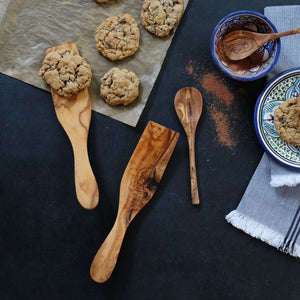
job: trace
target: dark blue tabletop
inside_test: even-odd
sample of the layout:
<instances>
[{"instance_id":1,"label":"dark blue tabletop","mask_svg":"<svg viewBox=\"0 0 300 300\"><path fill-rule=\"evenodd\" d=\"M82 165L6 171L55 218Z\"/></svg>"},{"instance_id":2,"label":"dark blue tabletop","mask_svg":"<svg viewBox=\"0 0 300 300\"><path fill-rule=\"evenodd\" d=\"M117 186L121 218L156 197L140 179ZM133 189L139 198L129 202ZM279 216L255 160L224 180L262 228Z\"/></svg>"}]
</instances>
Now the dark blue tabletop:
<instances>
[{"instance_id":1,"label":"dark blue tabletop","mask_svg":"<svg viewBox=\"0 0 300 300\"><path fill-rule=\"evenodd\" d=\"M210 55L209 42L214 27L221 18L233 11L247 9L263 13L263 8L268 5L283 5L286 1L201 1L191 0L167 54L166 58L138 125L134 128L93 111L88 144L90 160L99 186L100 198L99 206L91 211L84 210L76 199L73 174L73 156L70 142L56 118L50 94L5 75L0 74L0 266L0 299L256 299L300 299L300 261L287 255L237 230L226 222L225 215L236 208L263 153L254 131L253 112L256 100L266 83L265 78L250 82L239 82L226 77L216 68ZM95 283L89 276L90 265L97 250L109 232L114 222L118 207L119 185L125 168L142 132L149 120L155 121L180 133L180 138L156 194L137 216L128 228L116 267L110 279L104 284ZM195 208L191 203L189 176L188 147L184 132L174 110L173 101L176 91L185 86L195 86L203 94L204 106L196 136L196 159L201 205ZM213 93L203 80L207 76L213 76L233 97L228 104L220 94ZM225 140L221 138L230 128L230 135ZM226 117L228 127L224 129L224 122ZM296 0L288 4L298 4Z\"/></svg>"}]
</instances>

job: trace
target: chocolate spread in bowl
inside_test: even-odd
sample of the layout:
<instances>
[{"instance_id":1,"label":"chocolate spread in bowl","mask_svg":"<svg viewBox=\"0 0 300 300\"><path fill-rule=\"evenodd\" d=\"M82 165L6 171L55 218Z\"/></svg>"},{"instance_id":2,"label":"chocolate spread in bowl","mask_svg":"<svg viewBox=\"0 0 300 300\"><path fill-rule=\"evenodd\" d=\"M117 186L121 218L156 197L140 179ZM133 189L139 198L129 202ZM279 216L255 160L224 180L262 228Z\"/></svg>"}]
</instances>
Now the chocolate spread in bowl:
<instances>
[{"instance_id":1,"label":"chocolate spread in bowl","mask_svg":"<svg viewBox=\"0 0 300 300\"><path fill-rule=\"evenodd\" d=\"M255 24L251 23L237 23L233 24L228 27L219 41L216 46L216 52L217 54L224 63L234 72L245 71L258 67L264 62L264 53L259 51L259 50L256 51L248 57L245 58L237 61L231 60L226 56L224 49L223 41L223 37L227 35L229 33L236 30L245 30L257 32L257 28Z\"/></svg>"}]
</instances>

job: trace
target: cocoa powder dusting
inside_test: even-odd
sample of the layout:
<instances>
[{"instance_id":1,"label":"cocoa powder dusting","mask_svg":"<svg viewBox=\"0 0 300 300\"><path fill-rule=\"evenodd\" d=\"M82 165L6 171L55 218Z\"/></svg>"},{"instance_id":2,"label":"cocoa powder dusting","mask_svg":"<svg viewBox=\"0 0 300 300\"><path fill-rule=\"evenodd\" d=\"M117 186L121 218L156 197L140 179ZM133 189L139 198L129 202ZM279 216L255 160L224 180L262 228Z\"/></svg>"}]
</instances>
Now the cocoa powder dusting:
<instances>
[{"instance_id":1,"label":"cocoa powder dusting","mask_svg":"<svg viewBox=\"0 0 300 300\"><path fill-rule=\"evenodd\" d=\"M207 91L213 94L219 99L224 102L224 104L228 107L231 105L234 98L234 96L230 91L224 84L221 79L214 75L210 73L204 75L202 81L202 87Z\"/></svg>"},{"instance_id":2,"label":"cocoa powder dusting","mask_svg":"<svg viewBox=\"0 0 300 300\"><path fill-rule=\"evenodd\" d=\"M211 119L213 120L216 132L216 139L219 144L228 148L233 149L237 144L236 134L232 131L233 123L237 118L232 111L232 104L234 100L234 95L230 90L225 84L224 79L213 73L205 71L204 69L198 66L192 61L190 60L188 64L185 69L188 75L189 75L198 83L202 86L206 93L213 95L213 102L207 105L208 111Z\"/></svg>"},{"instance_id":3,"label":"cocoa powder dusting","mask_svg":"<svg viewBox=\"0 0 300 300\"><path fill-rule=\"evenodd\" d=\"M218 142L223 146L225 146L231 149L235 147L237 144L236 140L233 138L231 130L230 120L228 116L223 112L219 110L213 104L209 106L209 109L210 115L214 122L216 131L217 133Z\"/></svg>"},{"instance_id":4,"label":"cocoa powder dusting","mask_svg":"<svg viewBox=\"0 0 300 300\"><path fill-rule=\"evenodd\" d=\"M185 69L187 73L191 76L192 76L193 80L197 81L198 82L202 81L201 80L201 73L202 73L200 68L194 65L194 63L191 59Z\"/></svg>"},{"instance_id":5,"label":"cocoa powder dusting","mask_svg":"<svg viewBox=\"0 0 300 300\"><path fill-rule=\"evenodd\" d=\"M193 66L192 61L189 61L189 63L187 67L186 66L186 71L187 71L189 75L193 75L194 70Z\"/></svg>"}]
</instances>

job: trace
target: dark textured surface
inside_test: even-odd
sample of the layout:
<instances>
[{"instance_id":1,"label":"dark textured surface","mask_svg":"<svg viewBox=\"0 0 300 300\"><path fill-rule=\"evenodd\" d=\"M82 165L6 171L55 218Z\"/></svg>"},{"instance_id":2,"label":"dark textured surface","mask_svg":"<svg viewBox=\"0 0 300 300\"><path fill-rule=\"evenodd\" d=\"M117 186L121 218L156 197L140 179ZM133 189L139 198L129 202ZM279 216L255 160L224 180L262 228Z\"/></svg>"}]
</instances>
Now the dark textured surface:
<instances>
[{"instance_id":1,"label":"dark textured surface","mask_svg":"<svg viewBox=\"0 0 300 300\"><path fill-rule=\"evenodd\" d=\"M97 113L93 112L88 145L91 164L98 182L100 194L100 204L95 210L85 211L76 200L73 173L73 159L71 145L56 118L50 94L4 75L0 74L0 202L0 299L242 299L300 299L300 261L284 254L265 244L235 229L224 220L225 215L236 208L257 165L263 152L256 138L253 125L253 110L257 97L265 85L265 79L244 83L225 78L213 63L209 50L209 40L214 27L220 19L229 13L237 10L248 9L263 13L263 8L268 5L283 5L285 1L201 1L191 0L170 48L161 71L137 127L133 128ZM89 268L94 255L113 225L117 213L119 185L124 170L144 128L150 119L179 132L181 136L155 196L137 216L128 229L116 268L108 282L101 284L94 283L89 276ZM186 139L173 107L173 100L177 90L185 86L194 86L203 93L204 107L196 138L196 159L201 202L200 208L191 205L189 178L188 151ZM204 90L199 79L189 73L186 68L191 62L199 74L215 73L236 97L227 113L237 116L231 124L238 144L232 149L220 145L216 139L216 131L208 109L216 101L216 97ZM296 0L288 4L298 4Z\"/></svg>"}]
</instances>

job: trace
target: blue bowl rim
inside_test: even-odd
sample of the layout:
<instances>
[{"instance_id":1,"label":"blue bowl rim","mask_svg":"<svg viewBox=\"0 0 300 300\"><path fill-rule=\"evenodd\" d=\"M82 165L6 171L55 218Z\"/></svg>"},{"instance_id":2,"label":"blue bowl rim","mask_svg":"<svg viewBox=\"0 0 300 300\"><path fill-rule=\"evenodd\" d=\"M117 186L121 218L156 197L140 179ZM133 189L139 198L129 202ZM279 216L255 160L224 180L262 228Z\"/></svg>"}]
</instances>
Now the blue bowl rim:
<instances>
[{"instance_id":1,"label":"blue bowl rim","mask_svg":"<svg viewBox=\"0 0 300 300\"><path fill-rule=\"evenodd\" d=\"M258 127L257 120L258 109L263 96L270 87L279 78L289 73L295 72L296 71L300 71L300 67L295 67L284 71L278 74L271 79L260 94L256 102L254 112L254 126L256 135L260 143L269 156L275 161L281 165L282 165L288 168L296 171L300 171L300 165L299 167L293 166L289 164L283 162L279 159L267 148L260 135Z\"/></svg>"},{"instance_id":2,"label":"blue bowl rim","mask_svg":"<svg viewBox=\"0 0 300 300\"><path fill-rule=\"evenodd\" d=\"M277 52L272 64L269 69L267 69L263 72L255 76L251 77L245 77L237 76L233 75L221 66L218 61L215 54L214 47L214 38L216 34L218 27L227 19L233 16L241 14L245 14L258 16L265 20L271 26L275 33L279 32L275 26L267 17L260 13L248 10L242 10L240 11L232 12L221 19L215 27L212 34L210 46L211 48L211 52L213 59L216 64L225 74L234 79L244 81L252 81L260 78L264 76L271 71L274 67L279 57L279 56L281 49L281 44L280 39L277 39Z\"/></svg>"}]
</instances>

